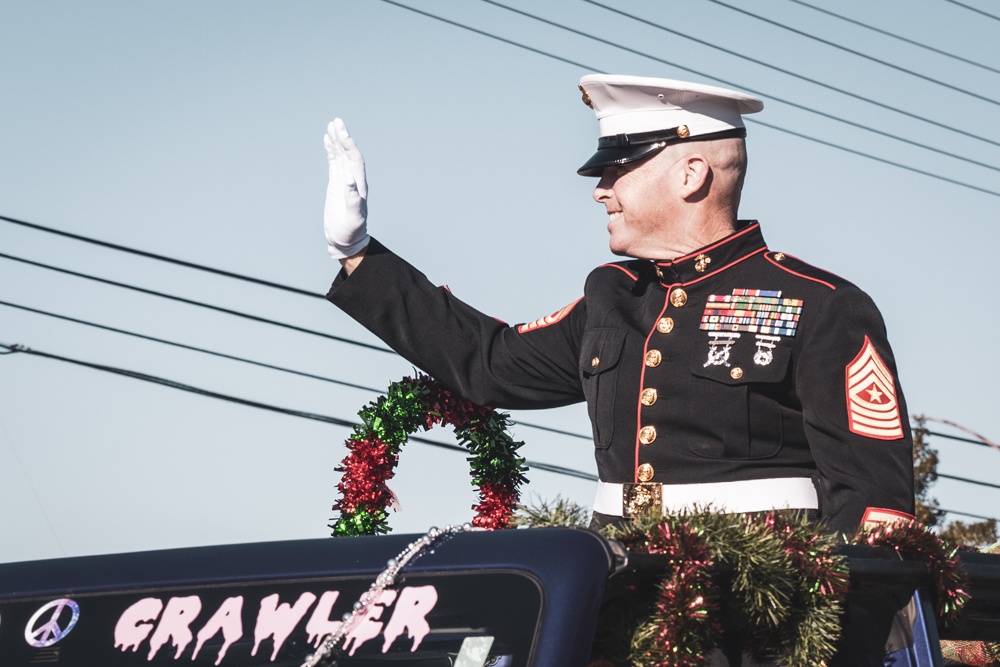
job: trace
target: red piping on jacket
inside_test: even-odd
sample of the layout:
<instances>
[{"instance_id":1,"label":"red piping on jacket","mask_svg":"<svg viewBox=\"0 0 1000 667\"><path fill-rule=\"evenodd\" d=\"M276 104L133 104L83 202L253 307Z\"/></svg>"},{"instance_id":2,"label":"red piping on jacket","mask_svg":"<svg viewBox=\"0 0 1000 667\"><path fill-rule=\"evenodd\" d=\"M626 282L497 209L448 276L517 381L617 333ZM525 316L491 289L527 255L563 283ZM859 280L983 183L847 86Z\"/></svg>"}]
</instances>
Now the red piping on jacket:
<instances>
[{"instance_id":1,"label":"red piping on jacket","mask_svg":"<svg viewBox=\"0 0 1000 667\"><path fill-rule=\"evenodd\" d=\"M792 270L784 266L769 256L765 256L768 261L776 267L800 278L812 281L826 286L832 290L837 288L833 285L820 279L811 277ZM785 256L802 261L795 257L785 253Z\"/></svg>"}]
</instances>

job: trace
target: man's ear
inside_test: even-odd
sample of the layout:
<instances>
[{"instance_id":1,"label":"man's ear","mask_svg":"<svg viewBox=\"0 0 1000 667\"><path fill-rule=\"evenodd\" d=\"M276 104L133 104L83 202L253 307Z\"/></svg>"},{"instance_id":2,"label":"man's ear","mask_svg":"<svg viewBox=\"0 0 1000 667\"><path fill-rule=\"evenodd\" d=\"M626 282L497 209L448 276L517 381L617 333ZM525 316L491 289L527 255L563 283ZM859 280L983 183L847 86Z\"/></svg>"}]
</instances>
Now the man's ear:
<instances>
[{"instance_id":1,"label":"man's ear","mask_svg":"<svg viewBox=\"0 0 1000 667\"><path fill-rule=\"evenodd\" d=\"M711 171L710 165L706 157L698 153L692 153L685 157L683 165L682 181L680 194L683 198L687 199L693 196L707 186L710 179Z\"/></svg>"}]
</instances>

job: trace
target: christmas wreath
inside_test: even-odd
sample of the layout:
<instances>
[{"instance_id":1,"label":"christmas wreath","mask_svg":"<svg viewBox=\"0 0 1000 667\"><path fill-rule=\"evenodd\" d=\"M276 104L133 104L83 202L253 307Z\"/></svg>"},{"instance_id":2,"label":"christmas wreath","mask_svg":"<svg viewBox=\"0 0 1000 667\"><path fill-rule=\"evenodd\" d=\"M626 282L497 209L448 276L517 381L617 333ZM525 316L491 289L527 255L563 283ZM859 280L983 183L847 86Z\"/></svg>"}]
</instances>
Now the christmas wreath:
<instances>
[{"instance_id":1,"label":"christmas wreath","mask_svg":"<svg viewBox=\"0 0 1000 667\"><path fill-rule=\"evenodd\" d=\"M470 451L470 473L480 501L471 508L477 512L471 524L488 529L507 528L518 501L520 484L527 482L525 460L516 452L524 443L514 441L508 432L510 424L509 415L459 398L435 380L423 375L392 383L384 394L358 412L361 422L346 442L349 452L336 470L343 473L338 486L340 497L332 507L341 514L331 526L333 537L384 534L390 532L387 509L395 498L385 483L394 476L402 445L420 428L427 430L438 424L453 426L458 442Z\"/></svg>"}]
</instances>

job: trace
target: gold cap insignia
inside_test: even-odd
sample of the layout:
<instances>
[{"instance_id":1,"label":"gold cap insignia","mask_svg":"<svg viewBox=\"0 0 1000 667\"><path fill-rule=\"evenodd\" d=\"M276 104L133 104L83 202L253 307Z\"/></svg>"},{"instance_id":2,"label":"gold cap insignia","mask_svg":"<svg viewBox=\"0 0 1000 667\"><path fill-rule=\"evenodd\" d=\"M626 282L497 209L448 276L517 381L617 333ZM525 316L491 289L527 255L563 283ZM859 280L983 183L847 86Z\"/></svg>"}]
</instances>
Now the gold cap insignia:
<instances>
[{"instance_id":1,"label":"gold cap insignia","mask_svg":"<svg viewBox=\"0 0 1000 667\"><path fill-rule=\"evenodd\" d=\"M578 87L582 94L582 102L592 109L593 109L593 105L589 94L583 86L579 85Z\"/></svg>"}]
</instances>

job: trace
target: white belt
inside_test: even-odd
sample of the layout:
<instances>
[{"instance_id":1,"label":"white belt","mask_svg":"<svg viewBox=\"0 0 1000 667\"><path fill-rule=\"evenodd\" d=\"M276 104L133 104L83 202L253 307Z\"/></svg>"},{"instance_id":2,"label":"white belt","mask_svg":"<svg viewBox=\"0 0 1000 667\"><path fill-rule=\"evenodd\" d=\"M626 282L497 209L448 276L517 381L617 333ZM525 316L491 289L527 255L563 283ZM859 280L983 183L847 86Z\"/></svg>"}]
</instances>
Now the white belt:
<instances>
[{"instance_id":1,"label":"white belt","mask_svg":"<svg viewBox=\"0 0 1000 667\"><path fill-rule=\"evenodd\" d=\"M818 496L812 480L808 478L770 478L755 480L693 484L661 484L629 485L599 481L593 510L602 514L613 516L623 516L623 499L628 487L659 487L663 513L702 509L723 513L757 512L778 509L818 509Z\"/></svg>"}]
</instances>

